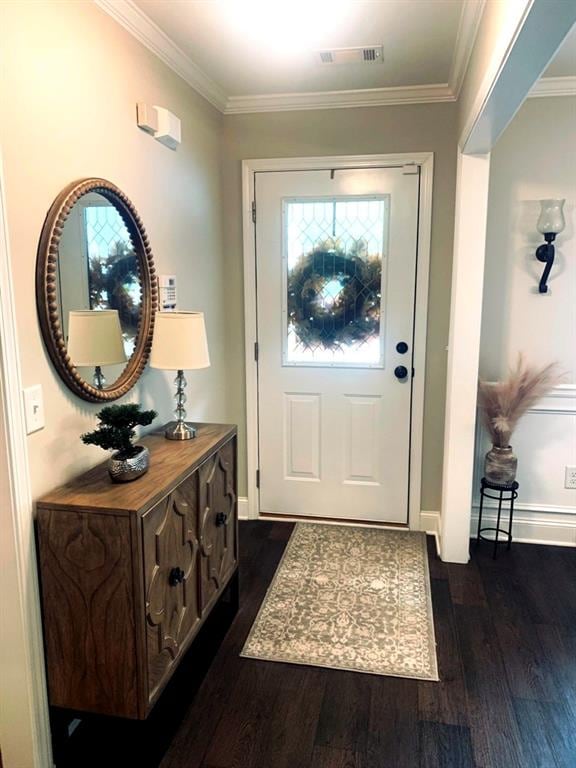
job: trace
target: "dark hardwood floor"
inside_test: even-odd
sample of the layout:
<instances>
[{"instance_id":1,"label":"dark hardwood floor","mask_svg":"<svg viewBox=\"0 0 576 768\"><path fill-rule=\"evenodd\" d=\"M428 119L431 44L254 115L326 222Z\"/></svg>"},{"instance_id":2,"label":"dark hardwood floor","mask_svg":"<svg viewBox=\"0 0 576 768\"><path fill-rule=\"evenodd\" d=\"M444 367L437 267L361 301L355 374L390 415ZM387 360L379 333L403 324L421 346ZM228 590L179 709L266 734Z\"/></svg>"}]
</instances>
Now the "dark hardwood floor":
<instances>
[{"instance_id":1,"label":"dark hardwood floor","mask_svg":"<svg viewBox=\"0 0 576 768\"><path fill-rule=\"evenodd\" d=\"M492 561L490 544L481 545L468 566L448 565L438 560L429 537L431 581L441 683L427 682L243 659L240 652L292 530L290 523L241 523L240 609L233 621L220 617L199 638L174 687L157 708L156 722L146 723L147 747L137 760L132 749L130 733L122 723L114 733L99 731L88 753L83 743L87 737L78 738L73 758L61 765L88 766L97 744L122 743L133 759L121 765L178 768L576 768L576 550L518 544ZM111 749L108 760L98 765L114 765Z\"/></svg>"}]
</instances>

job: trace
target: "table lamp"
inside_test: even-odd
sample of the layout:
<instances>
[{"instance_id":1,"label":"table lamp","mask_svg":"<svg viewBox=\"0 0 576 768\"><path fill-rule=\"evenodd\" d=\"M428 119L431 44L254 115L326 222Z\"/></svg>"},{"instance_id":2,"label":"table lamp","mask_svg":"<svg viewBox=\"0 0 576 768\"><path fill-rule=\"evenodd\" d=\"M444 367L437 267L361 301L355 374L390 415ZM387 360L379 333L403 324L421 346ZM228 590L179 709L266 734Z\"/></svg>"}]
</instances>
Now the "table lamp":
<instances>
[{"instance_id":1,"label":"table lamp","mask_svg":"<svg viewBox=\"0 0 576 768\"><path fill-rule=\"evenodd\" d=\"M150 359L150 364L153 368L178 371L175 381L176 389L176 406L175 411L176 421L166 425L165 438L173 440L186 440L196 437L196 430L192 424L186 422L186 412L184 406L186 399L184 392L186 385L184 370L205 368L210 366L204 319L204 314L200 312L156 312L153 340Z\"/></svg>"},{"instance_id":2,"label":"table lamp","mask_svg":"<svg viewBox=\"0 0 576 768\"><path fill-rule=\"evenodd\" d=\"M100 368L104 365L109 365L125 363L126 359L118 310L82 310L69 312L67 352L75 367L85 366L94 367L93 383L96 388L101 390L105 388L106 380Z\"/></svg>"}]
</instances>

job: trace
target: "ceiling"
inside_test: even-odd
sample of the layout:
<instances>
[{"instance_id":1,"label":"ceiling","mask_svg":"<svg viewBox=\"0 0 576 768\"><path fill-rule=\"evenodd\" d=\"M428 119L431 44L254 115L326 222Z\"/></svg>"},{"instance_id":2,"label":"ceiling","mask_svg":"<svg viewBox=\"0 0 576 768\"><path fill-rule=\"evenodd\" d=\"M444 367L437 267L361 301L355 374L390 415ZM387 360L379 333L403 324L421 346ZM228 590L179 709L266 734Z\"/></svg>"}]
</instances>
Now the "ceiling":
<instances>
[{"instance_id":1,"label":"ceiling","mask_svg":"<svg viewBox=\"0 0 576 768\"><path fill-rule=\"evenodd\" d=\"M448 101L457 100L486 0L95 0L100 6L139 39L221 111L229 113ZM318 51L382 45L383 59L375 63L321 64ZM572 33L545 75L554 78L576 75L576 32ZM559 87L548 79L545 96Z\"/></svg>"},{"instance_id":2,"label":"ceiling","mask_svg":"<svg viewBox=\"0 0 576 768\"><path fill-rule=\"evenodd\" d=\"M345 90L441 83L448 82L463 0L353 0L346 2L335 0L292 0L285 2L270 0L194 0L187 2L167 2L163 0L136 0L136 5L156 24L207 74L230 96ZM323 65L314 56L322 48L341 48L371 45L384 45L383 61L375 64Z\"/></svg>"},{"instance_id":3,"label":"ceiling","mask_svg":"<svg viewBox=\"0 0 576 768\"><path fill-rule=\"evenodd\" d=\"M544 74L544 78L553 77L572 77L576 76L576 25L567 36Z\"/></svg>"}]
</instances>

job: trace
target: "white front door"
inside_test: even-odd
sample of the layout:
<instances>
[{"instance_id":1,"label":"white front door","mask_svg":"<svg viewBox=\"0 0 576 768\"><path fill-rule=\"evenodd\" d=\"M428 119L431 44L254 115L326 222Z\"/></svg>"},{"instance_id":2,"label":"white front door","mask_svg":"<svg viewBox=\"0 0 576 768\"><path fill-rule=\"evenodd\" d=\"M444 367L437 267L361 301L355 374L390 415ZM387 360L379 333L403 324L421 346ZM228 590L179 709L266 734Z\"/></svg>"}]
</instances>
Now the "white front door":
<instances>
[{"instance_id":1,"label":"white front door","mask_svg":"<svg viewBox=\"0 0 576 768\"><path fill-rule=\"evenodd\" d=\"M413 166L385 168L255 173L258 367L260 513L399 523L408 523L410 434L419 185L419 167Z\"/></svg>"}]
</instances>

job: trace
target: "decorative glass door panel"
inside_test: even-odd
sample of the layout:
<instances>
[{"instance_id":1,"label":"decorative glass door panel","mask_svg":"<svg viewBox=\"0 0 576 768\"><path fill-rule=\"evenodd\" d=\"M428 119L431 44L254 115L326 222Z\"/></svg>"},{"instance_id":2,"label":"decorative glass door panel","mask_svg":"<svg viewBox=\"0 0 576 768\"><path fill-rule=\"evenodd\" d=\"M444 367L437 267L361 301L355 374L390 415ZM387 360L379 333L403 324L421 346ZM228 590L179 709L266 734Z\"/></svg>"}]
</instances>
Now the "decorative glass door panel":
<instances>
[{"instance_id":1,"label":"decorative glass door panel","mask_svg":"<svg viewBox=\"0 0 576 768\"><path fill-rule=\"evenodd\" d=\"M284 322L283 365L319 365L365 367L384 367L384 331L382 305L385 294L385 270L390 204L388 195L369 196L287 199L283 201L283 314Z\"/></svg>"}]
</instances>

